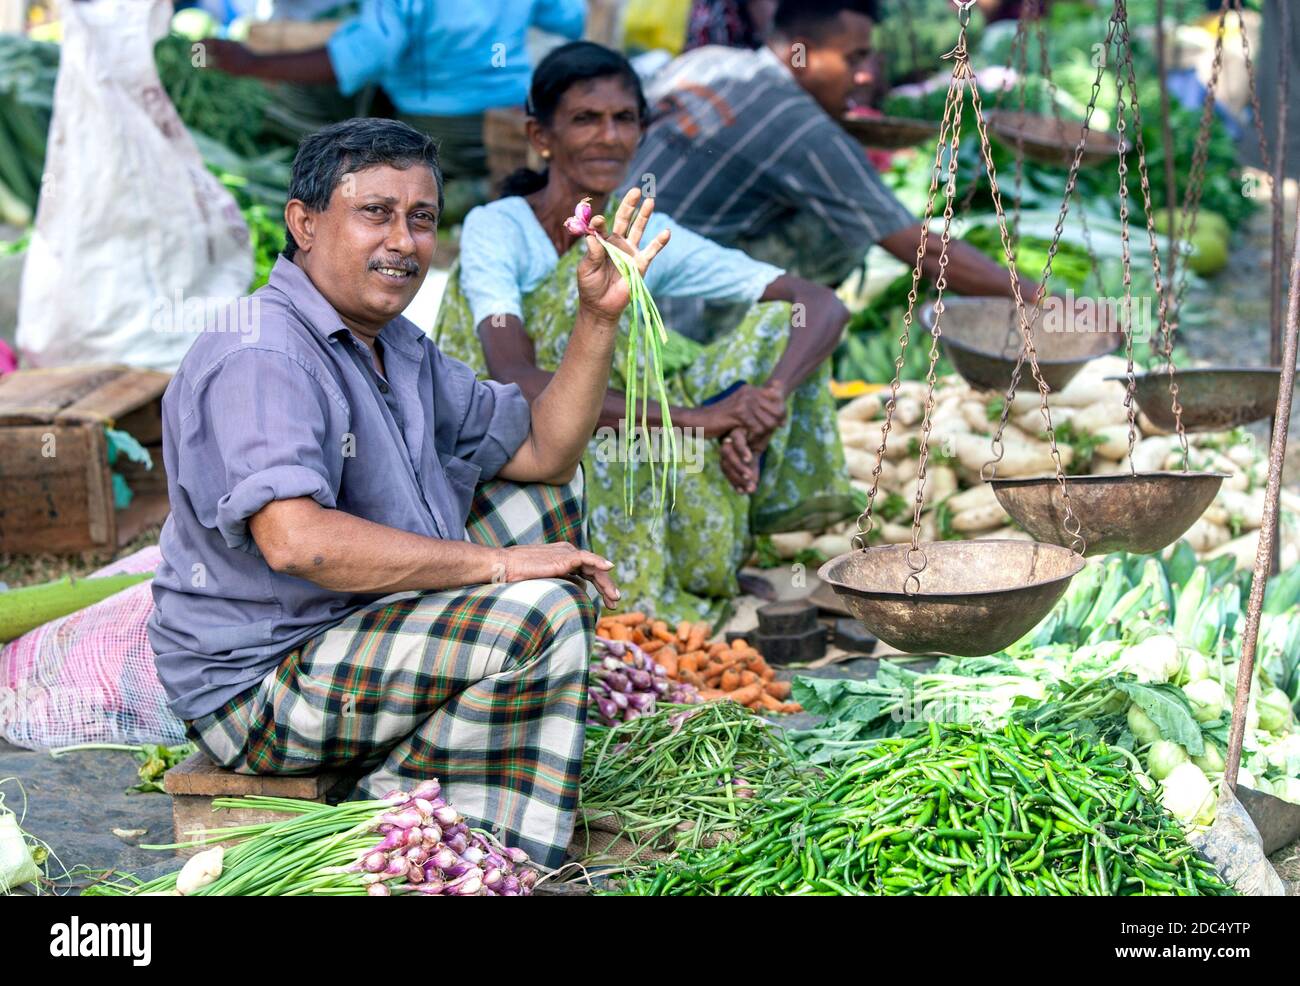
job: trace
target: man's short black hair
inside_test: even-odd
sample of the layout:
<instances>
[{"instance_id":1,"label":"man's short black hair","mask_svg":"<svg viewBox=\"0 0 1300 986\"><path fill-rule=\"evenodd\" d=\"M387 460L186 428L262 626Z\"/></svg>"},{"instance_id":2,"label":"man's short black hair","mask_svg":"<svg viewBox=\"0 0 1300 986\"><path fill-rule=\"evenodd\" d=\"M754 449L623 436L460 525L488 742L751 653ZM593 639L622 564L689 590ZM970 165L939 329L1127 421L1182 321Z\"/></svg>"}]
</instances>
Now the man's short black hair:
<instances>
[{"instance_id":1,"label":"man's short black hair","mask_svg":"<svg viewBox=\"0 0 1300 986\"><path fill-rule=\"evenodd\" d=\"M817 38L824 36L828 29L833 27L832 23L842 12L859 13L878 23L881 19L881 0L780 0L773 22L775 32L787 38L802 36Z\"/></svg>"},{"instance_id":2,"label":"man's short black hair","mask_svg":"<svg viewBox=\"0 0 1300 986\"><path fill-rule=\"evenodd\" d=\"M330 125L303 139L294 158L288 195L290 199L299 199L310 209L318 213L327 209L334 189L346 174L382 164L403 170L416 164L428 167L434 175L438 190L438 211L443 209L443 181L435 143L430 137L399 121L376 118L354 118ZM285 258L292 259L298 247L290 231L286 227Z\"/></svg>"}]
</instances>

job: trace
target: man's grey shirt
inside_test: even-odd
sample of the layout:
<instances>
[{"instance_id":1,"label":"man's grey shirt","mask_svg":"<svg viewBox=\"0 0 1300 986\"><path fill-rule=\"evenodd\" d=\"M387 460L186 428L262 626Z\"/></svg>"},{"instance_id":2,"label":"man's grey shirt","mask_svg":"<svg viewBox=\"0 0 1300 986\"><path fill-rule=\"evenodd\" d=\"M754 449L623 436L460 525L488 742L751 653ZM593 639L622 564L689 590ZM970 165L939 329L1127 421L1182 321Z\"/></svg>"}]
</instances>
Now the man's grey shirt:
<instances>
[{"instance_id":1,"label":"man's grey shirt","mask_svg":"<svg viewBox=\"0 0 1300 986\"><path fill-rule=\"evenodd\" d=\"M155 610L148 627L159 674L175 714L188 721L214 711L260 681L286 653L382 595L335 592L268 567L249 532L248 519L273 500L310 497L318 503L386 526L434 538L462 541L476 484L494 477L528 436L530 408L517 386L478 381L469 366L444 356L414 324L399 316L378 333L386 376L376 371L369 348L352 334L301 268L282 257L240 322L241 332L202 332L183 360L163 399L163 448L172 510L159 541L163 558L153 583Z\"/></svg>"}]
</instances>

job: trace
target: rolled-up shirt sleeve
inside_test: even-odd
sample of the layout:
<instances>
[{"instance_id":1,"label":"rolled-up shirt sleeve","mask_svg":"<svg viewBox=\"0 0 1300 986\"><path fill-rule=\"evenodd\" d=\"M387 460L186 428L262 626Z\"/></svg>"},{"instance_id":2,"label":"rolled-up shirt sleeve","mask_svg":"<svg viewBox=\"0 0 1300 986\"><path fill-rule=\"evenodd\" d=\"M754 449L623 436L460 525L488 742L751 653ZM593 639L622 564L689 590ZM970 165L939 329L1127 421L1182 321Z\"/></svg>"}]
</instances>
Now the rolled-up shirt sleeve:
<instances>
[{"instance_id":1,"label":"rolled-up shirt sleeve","mask_svg":"<svg viewBox=\"0 0 1300 986\"><path fill-rule=\"evenodd\" d=\"M345 95L352 95L369 83L376 82L396 65L409 40L407 18L403 16L403 4L396 0L365 0L357 16L343 23L328 40L327 49L339 90Z\"/></svg>"},{"instance_id":2,"label":"rolled-up shirt sleeve","mask_svg":"<svg viewBox=\"0 0 1300 986\"><path fill-rule=\"evenodd\" d=\"M248 520L272 501L310 497L325 508L335 508L342 464L329 462L325 448L341 447L342 435L331 438L331 398L311 373L289 354L249 347L228 354L196 389L193 411L184 423L180 481L202 522L218 531L229 547L257 554L258 550L248 528Z\"/></svg>"},{"instance_id":3,"label":"rolled-up shirt sleeve","mask_svg":"<svg viewBox=\"0 0 1300 986\"><path fill-rule=\"evenodd\" d=\"M480 482L493 478L514 455L527 437L531 426L530 406L517 385L488 380L480 382L468 365L442 354L430 343L433 354L433 370L435 386L435 411L440 449L447 448L452 454L480 468Z\"/></svg>"}]
</instances>

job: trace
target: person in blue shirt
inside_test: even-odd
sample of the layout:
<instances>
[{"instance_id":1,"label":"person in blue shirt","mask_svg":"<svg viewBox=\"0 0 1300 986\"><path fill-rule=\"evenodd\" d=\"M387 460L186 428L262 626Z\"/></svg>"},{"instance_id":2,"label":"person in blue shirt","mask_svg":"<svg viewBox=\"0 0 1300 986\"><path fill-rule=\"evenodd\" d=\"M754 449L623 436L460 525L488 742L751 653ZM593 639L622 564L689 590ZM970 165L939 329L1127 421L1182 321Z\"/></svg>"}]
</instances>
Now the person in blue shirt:
<instances>
[{"instance_id":1,"label":"person in blue shirt","mask_svg":"<svg viewBox=\"0 0 1300 986\"><path fill-rule=\"evenodd\" d=\"M479 0L451 3L428 0L363 0L359 14L341 25L325 46L297 53L257 54L237 42L209 39L204 42L209 65L233 74L255 77L270 82L334 85L345 96L351 96L371 84L379 86L392 104L398 118L437 140L444 174L449 179L483 177L487 170L482 135L484 110L523 105L532 73L524 41L530 25L575 40L583 31L586 7L584 0Z\"/></svg>"}]
</instances>

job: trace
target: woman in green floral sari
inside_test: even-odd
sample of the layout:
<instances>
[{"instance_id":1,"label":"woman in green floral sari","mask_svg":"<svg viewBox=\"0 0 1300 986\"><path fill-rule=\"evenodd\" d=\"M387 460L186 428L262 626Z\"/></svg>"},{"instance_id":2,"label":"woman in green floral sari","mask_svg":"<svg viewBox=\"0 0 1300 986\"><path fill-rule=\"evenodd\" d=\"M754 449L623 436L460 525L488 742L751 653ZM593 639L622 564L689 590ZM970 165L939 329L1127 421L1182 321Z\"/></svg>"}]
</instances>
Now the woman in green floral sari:
<instances>
[{"instance_id":1,"label":"woman in green floral sari","mask_svg":"<svg viewBox=\"0 0 1300 986\"><path fill-rule=\"evenodd\" d=\"M751 306L735 329L705 347L671 331L664 368L672 422L681 448L675 503L663 517L655 511L649 455L659 464L659 409L652 408L649 440L638 443L635 461L622 461L626 325L620 329L605 408L584 462L591 549L612 560L626 609L643 609L665 620L718 619L739 590L737 574L758 534L804 529L837 521L855 512L829 390L829 362L848 314L831 291L706 240L655 212L645 235L669 232L670 240L646 280L655 297L685 296L743 302ZM647 109L636 77L623 55L580 41L553 51L536 69L530 97L529 139L549 166L545 173L519 172L507 183L506 198L471 211L461 233L461 258L448 284L434 333L439 349L495 379L517 383L530 399L545 386L565 351L577 308L574 272L585 246L562 227L578 200L589 196L597 208L607 208L639 141ZM625 469L634 469L635 502L629 515L625 500Z\"/></svg>"}]
</instances>

